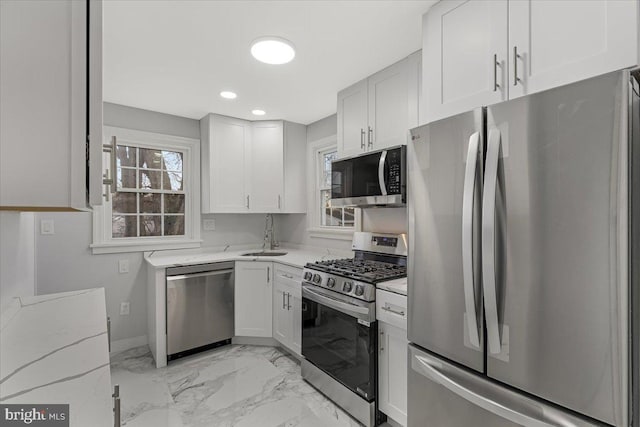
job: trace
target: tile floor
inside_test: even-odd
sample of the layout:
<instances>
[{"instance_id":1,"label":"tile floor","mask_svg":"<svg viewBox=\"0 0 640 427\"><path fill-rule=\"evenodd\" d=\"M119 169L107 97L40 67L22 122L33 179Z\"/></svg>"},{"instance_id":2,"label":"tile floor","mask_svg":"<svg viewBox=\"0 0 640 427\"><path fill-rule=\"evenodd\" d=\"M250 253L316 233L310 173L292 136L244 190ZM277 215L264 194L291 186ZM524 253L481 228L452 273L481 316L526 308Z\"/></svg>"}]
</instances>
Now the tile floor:
<instances>
[{"instance_id":1,"label":"tile floor","mask_svg":"<svg viewBox=\"0 0 640 427\"><path fill-rule=\"evenodd\" d=\"M174 361L167 368L155 369L151 354L146 346L126 351L113 356L111 361L112 383L120 385L122 420L124 425L130 427L193 427L197 426L252 427L355 427L360 425L302 379L297 361L277 348L241 345L231 345Z\"/></svg>"}]
</instances>

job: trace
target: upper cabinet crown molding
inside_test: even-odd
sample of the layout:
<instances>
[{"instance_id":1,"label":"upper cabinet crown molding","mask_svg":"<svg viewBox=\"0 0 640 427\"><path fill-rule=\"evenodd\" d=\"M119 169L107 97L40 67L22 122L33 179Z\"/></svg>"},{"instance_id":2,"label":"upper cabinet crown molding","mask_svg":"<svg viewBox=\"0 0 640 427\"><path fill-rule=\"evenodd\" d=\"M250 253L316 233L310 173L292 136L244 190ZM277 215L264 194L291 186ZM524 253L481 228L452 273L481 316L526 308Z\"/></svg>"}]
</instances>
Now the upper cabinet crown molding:
<instances>
[{"instance_id":1,"label":"upper cabinet crown molding","mask_svg":"<svg viewBox=\"0 0 640 427\"><path fill-rule=\"evenodd\" d=\"M200 120L201 131L202 213L304 213L306 204L304 190L305 175L304 166L306 147L306 126L294 123L279 121L258 121L252 122L225 116L210 114Z\"/></svg>"},{"instance_id":2,"label":"upper cabinet crown molding","mask_svg":"<svg viewBox=\"0 0 640 427\"><path fill-rule=\"evenodd\" d=\"M568 0L547 1L543 0L505 0L483 1L457 0L438 2L423 17L423 97L426 105L420 122L425 123L483 106L544 90L639 64L639 2L631 0L612 1L596 0L579 2Z\"/></svg>"},{"instance_id":3,"label":"upper cabinet crown molding","mask_svg":"<svg viewBox=\"0 0 640 427\"><path fill-rule=\"evenodd\" d=\"M0 209L50 211L85 210L102 202L102 0L63 0L54 2L0 1L0 166Z\"/></svg>"},{"instance_id":4,"label":"upper cabinet crown molding","mask_svg":"<svg viewBox=\"0 0 640 427\"><path fill-rule=\"evenodd\" d=\"M408 57L353 85L339 92L337 98L337 140L339 158L347 157L369 151L399 145L406 143L408 129L418 124L420 65L420 52L416 52Z\"/></svg>"}]
</instances>

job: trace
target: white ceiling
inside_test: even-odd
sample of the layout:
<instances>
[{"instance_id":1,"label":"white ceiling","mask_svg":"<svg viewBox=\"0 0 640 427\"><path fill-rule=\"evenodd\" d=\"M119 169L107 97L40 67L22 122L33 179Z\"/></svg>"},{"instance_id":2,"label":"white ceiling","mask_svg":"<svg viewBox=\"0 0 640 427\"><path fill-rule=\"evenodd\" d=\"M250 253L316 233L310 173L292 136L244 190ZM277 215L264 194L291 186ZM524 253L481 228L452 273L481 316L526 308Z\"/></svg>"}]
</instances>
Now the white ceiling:
<instances>
[{"instance_id":1,"label":"white ceiling","mask_svg":"<svg viewBox=\"0 0 640 427\"><path fill-rule=\"evenodd\" d=\"M197 119L211 112L249 119L257 119L249 111L258 108L268 113L259 119L282 119L308 124L336 112L336 92L421 48L421 17L435 1L266 1L136 1L106 0L104 6L104 101ZM264 35L276 35L290 40L296 47L296 57L291 63L284 65L267 65L254 60L249 51L251 41ZM236 100L224 100L219 95L220 90L233 90L239 95Z\"/></svg>"}]
</instances>

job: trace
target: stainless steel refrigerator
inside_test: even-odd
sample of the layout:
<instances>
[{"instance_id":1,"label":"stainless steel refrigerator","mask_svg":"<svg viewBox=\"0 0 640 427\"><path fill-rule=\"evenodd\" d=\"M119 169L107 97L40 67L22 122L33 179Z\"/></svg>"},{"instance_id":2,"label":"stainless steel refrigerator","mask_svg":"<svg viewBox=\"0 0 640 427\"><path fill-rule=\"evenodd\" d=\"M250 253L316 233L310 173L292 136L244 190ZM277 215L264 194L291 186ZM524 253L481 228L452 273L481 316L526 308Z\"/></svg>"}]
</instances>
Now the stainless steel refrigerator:
<instances>
[{"instance_id":1,"label":"stainless steel refrigerator","mask_svg":"<svg viewBox=\"0 0 640 427\"><path fill-rule=\"evenodd\" d=\"M408 149L409 223L409 303L408 426L415 427L587 426L591 425L640 426L638 335L640 331L640 122L638 72L621 71L457 115L412 130Z\"/></svg>"}]
</instances>

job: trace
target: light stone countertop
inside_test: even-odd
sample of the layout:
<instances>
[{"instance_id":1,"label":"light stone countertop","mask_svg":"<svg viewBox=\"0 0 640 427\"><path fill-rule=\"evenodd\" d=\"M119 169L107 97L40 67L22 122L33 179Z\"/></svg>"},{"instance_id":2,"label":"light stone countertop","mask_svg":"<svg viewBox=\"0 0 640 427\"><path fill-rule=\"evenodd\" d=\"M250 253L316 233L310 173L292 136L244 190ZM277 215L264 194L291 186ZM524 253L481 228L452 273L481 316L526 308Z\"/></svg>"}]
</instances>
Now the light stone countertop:
<instances>
[{"instance_id":1,"label":"light stone countertop","mask_svg":"<svg viewBox=\"0 0 640 427\"><path fill-rule=\"evenodd\" d=\"M4 404L70 404L70 427L113 426L110 371L106 317L105 293L103 288L30 297L15 298L0 317L0 402Z\"/></svg>"},{"instance_id":2,"label":"light stone countertop","mask_svg":"<svg viewBox=\"0 0 640 427\"><path fill-rule=\"evenodd\" d=\"M375 286L379 289L385 290L406 296L407 296L407 277L403 277L405 278L396 279L379 283Z\"/></svg>"}]
</instances>

